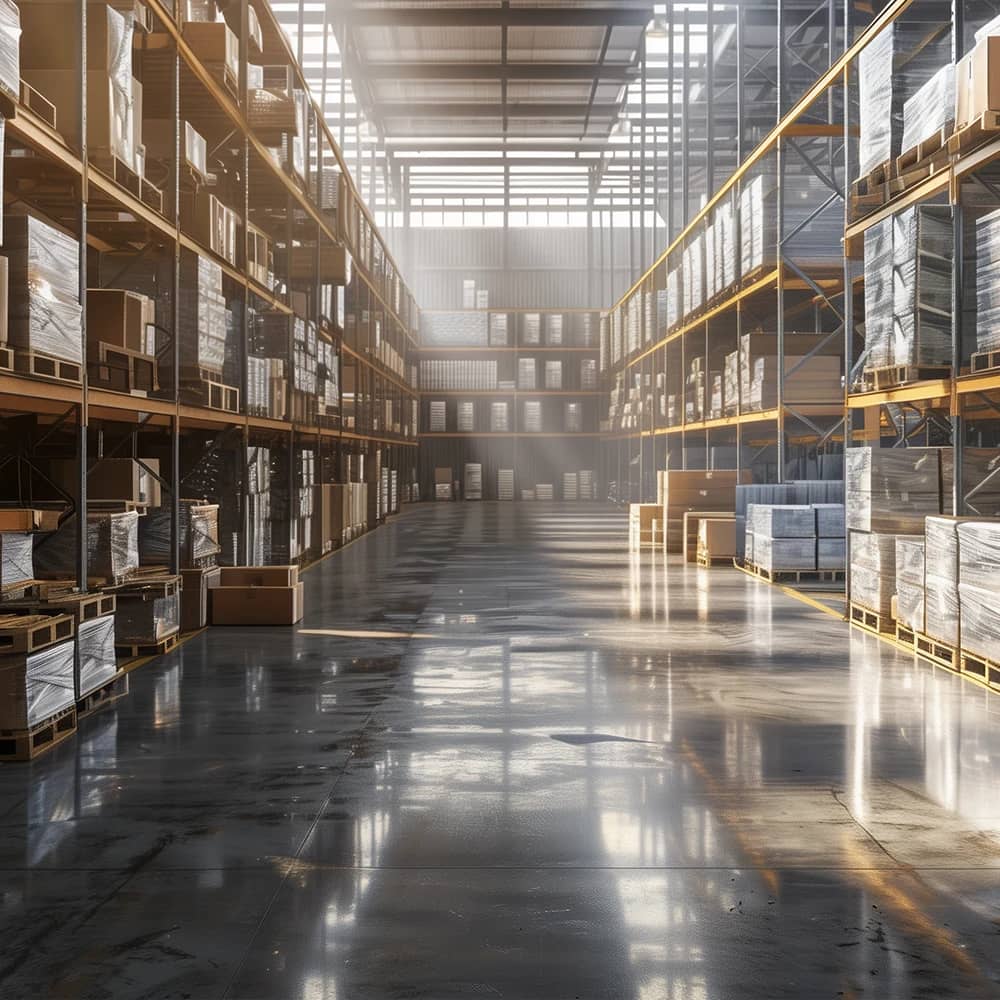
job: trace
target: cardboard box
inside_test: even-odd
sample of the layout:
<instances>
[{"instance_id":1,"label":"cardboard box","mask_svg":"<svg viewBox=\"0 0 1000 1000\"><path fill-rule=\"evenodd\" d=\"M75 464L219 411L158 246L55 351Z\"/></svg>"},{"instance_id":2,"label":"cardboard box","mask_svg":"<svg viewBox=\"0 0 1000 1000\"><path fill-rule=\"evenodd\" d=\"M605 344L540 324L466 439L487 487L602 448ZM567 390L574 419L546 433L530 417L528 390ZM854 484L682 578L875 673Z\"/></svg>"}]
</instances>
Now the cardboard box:
<instances>
[{"instance_id":1,"label":"cardboard box","mask_svg":"<svg viewBox=\"0 0 1000 1000\"><path fill-rule=\"evenodd\" d=\"M160 483L144 469L143 464L159 475L159 459L142 458L142 464L130 458L99 460L88 474L88 496L94 500L121 500L147 504L151 507L160 507L162 500ZM50 463L49 470L52 482L71 496L75 496L77 485L78 465L75 460L55 460Z\"/></svg>"},{"instance_id":2,"label":"cardboard box","mask_svg":"<svg viewBox=\"0 0 1000 1000\"><path fill-rule=\"evenodd\" d=\"M221 575L220 567L206 569L189 569L181 570L182 583L181 598L180 625L181 631L194 631L209 624L209 591L218 586Z\"/></svg>"},{"instance_id":3,"label":"cardboard box","mask_svg":"<svg viewBox=\"0 0 1000 1000\"><path fill-rule=\"evenodd\" d=\"M217 586L210 591L211 620L213 625L261 625L272 626L293 625L302 619L304 606L304 583L299 583L293 586Z\"/></svg>"},{"instance_id":4,"label":"cardboard box","mask_svg":"<svg viewBox=\"0 0 1000 1000\"><path fill-rule=\"evenodd\" d=\"M319 277L322 282L337 285L346 285L350 283L352 275L352 257L345 246L325 241L321 246L319 258ZM317 256L315 247L297 245L292 247L290 276L293 281L308 281L313 279L316 273L316 260Z\"/></svg>"},{"instance_id":5,"label":"cardboard box","mask_svg":"<svg viewBox=\"0 0 1000 1000\"><path fill-rule=\"evenodd\" d=\"M197 58L204 64L225 64L238 79L239 71L239 41L233 31L223 22L187 21L183 26L183 38Z\"/></svg>"},{"instance_id":6,"label":"cardboard box","mask_svg":"<svg viewBox=\"0 0 1000 1000\"><path fill-rule=\"evenodd\" d=\"M450 486L454 483L454 479L451 467L437 467L435 470L435 477L434 479L435 485L444 485L446 484Z\"/></svg>"},{"instance_id":7,"label":"cardboard box","mask_svg":"<svg viewBox=\"0 0 1000 1000\"><path fill-rule=\"evenodd\" d=\"M219 586L234 588L266 587L268 588L293 587L298 584L298 567L291 565L286 566L222 567Z\"/></svg>"},{"instance_id":8,"label":"cardboard box","mask_svg":"<svg viewBox=\"0 0 1000 1000\"><path fill-rule=\"evenodd\" d=\"M137 293L114 289L87 289L87 328L88 348L103 343L150 355L155 355L155 304L152 299Z\"/></svg>"},{"instance_id":9,"label":"cardboard box","mask_svg":"<svg viewBox=\"0 0 1000 1000\"><path fill-rule=\"evenodd\" d=\"M717 519L706 518L699 521L698 536L698 554L709 559L734 558L736 553L736 525L735 518Z\"/></svg>"},{"instance_id":10,"label":"cardboard box","mask_svg":"<svg viewBox=\"0 0 1000 1000\"><path fill-rule=\"evenodd\" d=\"M0 533L7 532L31 532L41 530L43 511L34 509L18 508L0 508Z\"/></svg>"},{"instance_id":11,"label":"cardboard box","mask_svg":"<svg viewBox=\"0 0 1000 1000\"><path fill-rule=\"evenodd\" d=\"M956 128L960 128L976 120L986 111L1000 111L1000 36L990 36L983 38L956 66L956 105L955 114Z\"/></svg>"},{"instance_id":12,"label":"cardboard box","mask_svg":"<svg viewBox=\"0 0 1000 1000\"><path fill-rule=\"evenodd\" d=\"M634 503L629 505L629 547L632 551L647 547L660 547L663 543L665 520L665 511L663 506L659 504L638 504Z\"/></svg>"}]
</instances>

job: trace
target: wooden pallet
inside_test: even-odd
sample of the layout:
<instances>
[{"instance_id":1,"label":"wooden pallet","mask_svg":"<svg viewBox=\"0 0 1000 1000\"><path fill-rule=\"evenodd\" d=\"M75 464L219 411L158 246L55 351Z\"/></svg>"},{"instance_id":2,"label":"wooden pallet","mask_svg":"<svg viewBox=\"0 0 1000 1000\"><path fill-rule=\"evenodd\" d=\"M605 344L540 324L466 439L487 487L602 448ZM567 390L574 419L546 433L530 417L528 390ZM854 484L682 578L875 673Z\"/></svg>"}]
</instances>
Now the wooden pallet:
<instances>
[{"instance_id":1,"label":"wooden pallet","mask_svg":"<svg viewBox=\"0 0 1000 1000\"><path fill-rule=\"evenodd\" d=\"M915 635L914 649L919 655L940 665L957 672L960 668L958 651L952 646L918 632Z\"/></svg>"},{"instance_id":2,"label":"wooden pallet","mask_svg":"<svg viewBox=\"0 0 1000 1000\"><path fill-rule=\"evenodd\" d=\"M65 614L48 615L40 614L2 614L0 618L0 652L7 654L31 654L57 642L73 638L75 630L75 622L72 616Z\"/></svg>"},{"instance_id":3,"label":"wooden pallet","mask_svg":"<svg viewBox=\"0 0 1000 1000\"><path fill-rule=\"evenodd\" d=\"M907 626L897 622L895 628L895 636L898 643L916 651L916 632Z\"/></svg>"},{"instance_id":4,"label":"wooden pallet","mask_svg":"<svg viewBox=\"0 0 1000 1000\"><path fill-rule=\"evenodd\" d=\"M841 570L771 570L751 564L747 564L747 569L753 574L770 583L775 584L789 582L835 582L842 581L845 577L845 572Z\"/></svg>"},{"instance_id":5,"label":"wooden pallet","mask_svg":"<svg viewBox=\"0 0 1000 1000\"><path fill-rule=\"evenodd\" d=\"M88 512L100 514L115 514L136 512L140 516L145 516L148 512L149 504L145 502L138 502L130 500L104 499L88 499Z\"/></svg>"},{"instance_id":6,"label":"wooden pallet","mask_svg":"<svg viewBox=\"0 0 1000 1000\"><path fill-rule=\"evenodd\" d=\"M204 380L184 382L181 387L182 394L192 400L197 404L213 410L238 414L239 406L240 392L238 388L228 386L216 380Z\"/></svg>"},{"instance_id":7,"label":"wooden pallet","mask_svg":"<svg viewBox=\"0 0 1000 1000\"><path fill-rule=\"evenodd\" d=\"M97 688L80 698L76 703L78 721L113 703L129 693L129 685L128 672L119 669L115 676Z\"/></svg>"},{"instance_id":8,"label":"wooden pallet","mask_svg":"<svg viewBox=\"0 0 1000 1000\"><path fill-rule=\"evenodd\" d=\"M1000 129L1000 113L993 111L986 111L978 118L956 131L949 137L947 145L948 152L953 156L961 155L992 139Z\"/></svg>"},{"instance_id":9,"label":"wooden pallet","mask_svg":"<svg viewBox=\"0 0 1000 1000\"><path fill-rule=\"evenodd\" d=\"M29 730L0 730L0 760L13 761L26 761L34 759L63 741L76 732L77 726L77 714L75 704Z\"/></svg>"},{"instance_id":10,"label":"wooden pallet","mask_svg":"<svg viewBox=\"0 0 1000 1000\"><path fill-rule=\"evenodd\" d=\"M162 572L147 575L140 573L127 580L108 588L118 595L136 595L162 597L170 597L180 592L182 585L182 579L180 575L173 575Z\"/></svg>"},{"instance_id":11,"label":"wooden pallet","mask_svg":"<svg viewBox=\"0 0 1000 1000\"><path fill-rule=\"evenodd\" d=\"M116 609L116 597L112 594L108 594L100 593L74 593L45 595L38 599L18 600L3 603L2 608L10 608L37 614L64 614L72 616L78 625L84 622L113 613Z\"/></svg>"},{"instance_id":12,"label":"wooden pallet","mask_svg":"<svg viewBox=\"0 0 1000 1000\"><path fill-rule=\"evenodd\" d=\"M77 385L82 383L82 364L30 351L13 349L13 370L23 375Z\"/></svg>"},{"instance_id":13,"label":"wooden pallet","mask_svg":"<svg viewBox=\"0 0 1000 1000\"><path fill-rule=\"evenodd\" d=\"M904 175L909 171L943 151L947 154L947 145L952 133L946 128L942 128L910 149L902 153L894 162L894 176L898 178Z\"/></svg>"},{"instance_id":14,"label":"wooden pallet","mask_svg":"<svg viewBox=\"0 0 1000 1000\"><path fill-rule=\"evenodd\" d=\"M699 553L696 557L696 564L701 568L709 568L720 565L732 565L732 556L718 557L710 557L704 554Z\"/></svg>"},{"instance_id":15,"label":"wooden pallet","mask_svg":"<svg viewBox=\"0 0 1000 1000\"><path fill-rule=\"evenodd\" d=\"M24 80L20 79L20 99L21 103L53 130L57 130L57 110L55 105Z\"/></svg>"},{"instance_id":16,"label":"wooden pallet","mask_svg":"<svg viewBox=\"0 0 1000 1000\"><path fill-rule=\"evenodd\" d=\"M849 606L849 619L852 624L878 635L893 634L895 630L893 618L850 601Z\"/></svg>"},{"instance_id":17,"label":"wooden pallet","mask_svg":"<svg viewBox=\"0 0 1000 1000\"><path fill-rule=\"evenodd\" d=\"M163 192L116 156L108 151L99 151L91 154L90 162L132 195L162 215L164 200Z\"/></svg>"},{"instance_id":18,"label":"wooden pallet","mask_svg":"<svg viewBox=\"0 0 1000 1000\"><path fill-rule=\"evenodd\" d=\"M973 374L985 372L1000 368L1000 349L995 349L974 353L971 357L971 371Z\"/></svg>"},{"instance_id":19,"label":"wooden pallet","mask_svg":"<svg viewBox=\"0 0 1000 1000\"><path fill-rule=\"evenodd\" d=\"M156 359L139 352L101 342L91 347L90 351L98 356L88 359L89 383L110 390L145 396L159 388L157 376L158 369Z\"/></svg>"},{"instance_id":20,"label":"wooden pallet","mask_svg":"<svg viewBox=\"0 0 1000 1000\"><path fill-rule=\"evenodd\" d=\"M950 366L910 366L904 365L874 368L866 370L865 377L871 389L880 391L916 382L945 379L950 378L952 370Z\"/></svg>"},{"instance_id":21,"label":"wooden pallet","mask_svg":"<svg viewBox=\"0 0 1000 1000\"><path fill-rule=\"evenodd\" d=\"M13 600L18 599L13 595L19 595L23 593L27 596L29 592L36 591L38 586L43 582L35 579L26 579L5 584L0 587L0 595Z\"/></svg>"},{"instance_id":22,"label":"wooden pallet","mask_svg":"<svg viewBox=\"0 0 1000 1000\"><path fill-rule=\"evenodd\" d=\"M116 642L115 648L117 656L129 659L135 659L141 657L163 655L170 652L179 644L179 631L173 634L155 643L141 643L133 644Z\"/></svg>"},{"instance_id":23,"label":"wooden pallet","mask_svg":"<svg viewBox=\"0 0 1000 1000\"><path fill-rule=\"evenodd\" d=\"M970 675L987 684L992 688L1000 688L1000 662L999 662L964 651L960 651L960 667L961 673Z\"/></svg>"},{"instance_id":24,"label":"wooden pallet","mask_svg":"<svg viewBox=\"0 0 1000 1000\"><path fill-rule=\"evenodd\" d=\"M947 150L939 150L936 154L926 160L911 167L905 172L891 179L888 183L888 193L891 198L902 193L934 175L950 168L952 160Z\"/></svg>"}]
</instances>

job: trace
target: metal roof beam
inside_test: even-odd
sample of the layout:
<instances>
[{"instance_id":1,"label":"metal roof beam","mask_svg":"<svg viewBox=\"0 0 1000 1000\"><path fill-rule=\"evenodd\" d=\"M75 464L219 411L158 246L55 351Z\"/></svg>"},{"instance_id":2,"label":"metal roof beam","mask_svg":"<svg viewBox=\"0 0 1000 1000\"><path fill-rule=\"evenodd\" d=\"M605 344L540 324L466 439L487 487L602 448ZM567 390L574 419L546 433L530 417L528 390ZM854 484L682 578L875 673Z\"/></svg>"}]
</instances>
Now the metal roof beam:
<instances>
[{"instance_id":1,"label":"metal roof beam","mask_svg":"<svg viewBox=\"0 0 1000 1000\"><path fill-rule=\"evenodd\" d=\"M544 119L557 119L584 118L590 110L594 118L612 118L618 115L620 108L619 104L596 104L591 110L586 103L533 103L523 102L510 104L505 108L501 103L435 103L379 102L379 114L385 120L401 118L408 119L437 118L501 118L504 114L513 119L539 118Z\"/></svg>"},{"instance_id":2,"label":"metal roof beam","mask_svg":"<svg viewBox=\"0 0 1000 1000\"><path fill-rule=\"evenodd\" d=\"M412 8L389 7L383 8L352 8L344 13L353 26L406 27L611 27L622 26L645 27L653 16L653 4L638 6L615 6L584 8L558 7L507 7L485 8L476 7Z\"/></svg>"},{"instance_id":3,"label":"metal roof beam","mask_svg":"<svg viewBox=\"0 0 1000 1000\"><path fill-rule=\"evenodd\" d=\"M365 69L366 76L370 81L391 80L507 80L541 81L546 80L571 81L601 81L627 83L637 78L638 71L634 64L605 64L601 66L591 63L509 63L505 65L491 62L454 63L426 61L403 63L368 63Z\"/></svg>"}]
</instances>

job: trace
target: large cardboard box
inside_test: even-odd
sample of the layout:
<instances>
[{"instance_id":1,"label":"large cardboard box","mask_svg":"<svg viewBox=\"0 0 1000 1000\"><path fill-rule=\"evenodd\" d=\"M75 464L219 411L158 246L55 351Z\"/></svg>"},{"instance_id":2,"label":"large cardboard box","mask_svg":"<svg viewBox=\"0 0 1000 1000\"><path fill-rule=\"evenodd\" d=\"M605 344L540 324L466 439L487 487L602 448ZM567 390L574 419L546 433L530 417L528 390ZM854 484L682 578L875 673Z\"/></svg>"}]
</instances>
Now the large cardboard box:
<instances>
[{"instance_id":1,"label":"large cardboard box","mask_svg":"<svg viewBox=\"0 0 1000 1000\"><path fill-rule=\"evenodd\" d=\"M352 258L346 247L341 244L326 242L321 247L319 258L319 277L322 282L337 285L346 285L350 283L352 274ZM292 246L290 279L298 281L309 281L314 279L316 275L317 256L315 248L308 246Z\"/></svg>"},{"instance_id":2,"label":"large cardboard box","mask_svg":"<svg viewBox=\"0 0 1000 1000\"><path fill-rule=\"evenodd\" d=\"M94 500L120 500L146 504L151 507L160 507L162 500L160 482L142 466L146 466L158 475L160 470L158 459L142 458L141 462L128 458L109 458L98 461L88 474L88 496ZM49 468L52 482L71 496L76 495L78 468L77 460L57 460L51 462Z\"/></svg>"},{"instance_id":3,"label":"large cardboard box","mask_svg":"<svg viewBox=\"0 0 1000 1000\"><path fill-rule=\"evenodd\" d=\"M293 586L218 586L210 591L211 619L213 625L267 625L272 626L293 625L302 619L304 606L304 583L299 583Z\"/></svg>"},{"instance_id":4,"label":"large cardboard box","mask_svg":"<svg viewBox=\"0 0 1000 1000\"><path fill-rule=\"evenodd\" d=\"M735 557L736 551L735 518L720 519L716 518L706 518L699 521L698 538L698 555L709 560L722 558L727 559Z\"/></svg>"},{"instance_id":5,"label":"large cardboard box","mask_svg":"<svg viewBox=\"0 0 1000 1000\"><path fill-rule=\"evenodd\" d=\"M41 530L42 525L43 511L35 509L23 508L0 509L0 533L7 532L31 532Z\"/></svg>"},{"instance_id":6,"label":"large cardboard box","mask_svg":"<svg viewBox=\"0 0 1000 1000\"><path fill-rule=\"evenodd\" d=\"M446 484L450 486L454 483L452 467L435 467L435 485L442 485Z\"/></svg>"},{"instance_id":7,"label":"large cardboard box","mask_svg":"<svg viewBox=\"0 0 1000 1000\"><path fill-rule=\"evenodd\" d=\"M181 631L193 631L206 626L209 622L209 591L219 585L221 570L217 566L209 569L181 569L182 580L180 622Z\"/></svg>"},{"instance_id":8,"label":"large cardboard box","mask_svg":"<svg viewBox=\"0 0 1000 1000\"><path fill-rule=\"evenodd\" d=\"M150 355L155 354L155 304L153 300L135 292L113 289L87 289L87 330L88 348L103 343Z\"/></svg>"},{"instance_id":9,"label":"large cardboard box","mask_svg":"<svg viewBox=\"0 0 1000 1000\"><path fill-rule=\"evenodd\" d=\"M629 508L629 550L636 550L649 547L660 547L663 543L663 536L665 516L665 511L663 506L659 504L638 504L632 503Z\"/></svg>"},{"instance_id":10,"label":"large cardboard box","mask_svg":"<svg viewBox=\"0 0 1000 1000\"><path fill-rule=\"evenodd\" d=\"M264 587L270 588L285 587L295 587L298 583L298 567L291 565L281 566L234 567L222 567L218 586L237 588Z\"/></svg>"},{"instance_id":11,"label":"large cardboard box","mask_svg":"<svg viewBox=\"0 0 1000 1000\"><path fill-rule=\"evenodd\" d=\"M237 36L224 22L198 22L188 21L183 26L183 38L198 59L207 64L224 64L237 78L239 73L239 44Z\"/></svg>"},{"instance_id":12,"label":"large cardboard box","mask_svg":"<svg viewBox=\"0 0 1000 1000\"><path fill-rule=\"evenodd\" d=\"M956 66L956 107L955 112L956 128L960 128L974 121L987 111L1000 111L1000 36L989 36L982 39Z\"/></svg>"}]
</instances>

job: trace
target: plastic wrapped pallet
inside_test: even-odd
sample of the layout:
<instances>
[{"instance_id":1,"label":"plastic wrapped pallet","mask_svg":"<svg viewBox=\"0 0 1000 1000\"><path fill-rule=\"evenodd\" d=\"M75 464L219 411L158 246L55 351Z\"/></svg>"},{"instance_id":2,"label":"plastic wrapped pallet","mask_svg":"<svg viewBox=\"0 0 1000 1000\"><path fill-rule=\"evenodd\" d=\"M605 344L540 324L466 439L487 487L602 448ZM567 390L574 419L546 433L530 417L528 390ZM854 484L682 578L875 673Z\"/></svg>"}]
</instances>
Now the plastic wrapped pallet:
<instances>
[{"instance_id":1,"label":"plastic wrapped pallet","mask_svg":"<svg viewBox=\"0 0 1000 1000\"><path fill-rule=\"evenodd\" d=\"M741 231L740 254L741 275L747 277L773 259L775 253L777 232L775 222L777 215L776 190L773 176L766 172L755 177L742 187L740 195L740 223Z\"/></svg>"},{"instance_id":2,"label":"plastic wrapped pallet","mask_svg":"<svg viewBox=\"0 0 1000 1000\"><path fill-rule=\"evenodd\" d=\"M19 57L21 30L19 8L10 0L0 0L0 84L10 95L20 98L20 61Z\"/></svg>"},{"instance_id":3,"label":"plastic wrapped pallet","mask_svg":"<svg viewBox=\"0 0 1000 1000\"><path fill-rule=\"evenodd\" d=\"M846 538L824 537L816 539L816 566L817 570L838 571L844 571L846 564Z\"/></svg>"},{"instance_id":4,"label":"plastic wrapped pallet","mask_svg":"<svg viewBox=\"0 0 1000 1000\"><path fill-rule=\"evenodd\" d=\"M0 587L9 588L19 583L26 583L34 578L33 549L33 535L26 533L2 532L0 536Z\"/></svg>"},{"instance_id":5,"label":"plastic wrapped pallet","mask_svg":"<svg viewBox=\"0 0 1000 1000\"><path fill-rule=\"evenodd\" d=\"M757 567L771 572L815 570L816 566L816 549L815 538L775 538L765 534L761 534L754 530L754 563Z\"/></svg>"},{"instance_id":6,"label":"plastic wrapped pallet","mask_svg":"<svg viewBox=\"0 0 1000 1000\"><path fill-rule=\"evenodd\" d=\"M892 108L893 33L891 28L879 33L875 38L862 52L858 60L860 109L859 169L862 176L869 174L873 170L893 157L892 130Z\"/></svg>"},{"instance_id":7,"label":"plastic wrapped pallet","mask_svg":"<svg viewBox=\"0 0 1000 1000\"><path fill-rule=\"evenodd\" d=\"M223 290L223 273L220 265L201 256L185 252L181 259L180 306L178 346L182 368L203 370L220 376L224 366L227 331L226 302Z\"/></svg>"},{"instance_id":8,"label":"plastic wrapped pallet","mask_svg":"<svg viewBox=\"0 0 1000 1000\"><path fill-rule=\"evenodd\" d=\"M683 307L682 298L682 284L679 269L675 268L667 272L666 307L666 325L668 329L675 327L680 321Z\"/></svg>"},{"instance_id":9,"label":"plastic wrapped pallet","mask_svg":"<svg viewBox=\"0 0 1000 1000\"><path fill-rule=\"evenodd\" d=\"M976 284L977 302L976 347L979 352L1000 350L1000 209L978 219L976 226Z\"/></svg>"},{"instance_id":10,"label":"plastic wrapped pallet","mask_svg":"<svg viewBox=\"0 0 1000 1000\"><path fill-rule=\"evenodd\" d=\"M904 104L903 120L902 151L906 152L943 130L951 132L955 119L955 65L949 62L945 65Z\"/></svg>"},{"instance_id":11,"label":"plastic wrapped pallet","mask_svg":"<svg viewBox=\"0 0 1000 1000\"><path fill-rule=\"evenodd\" d=\"M115 635L117 644L148 645L155 644L179 631L180 611L180 593L176 592L168 595L140 594L122 594L118 596L115 618Z\"/></svg>"},{"instance_id":12,"label":"plastic wrapped pallet","mask_svg":"<svg viewBox=\"0 0 1000 1000\"><path fill-rule=\"evenodd\" d=\"M814 538L816 534L816 518L812 506L784 505L755 505L754 532L774 539Z\"/></svg>"},{"instance_id":13,"label":"plastic wrapped pallet","mask_svg":"<svg viewBox=\"0 0 1000 1000\"><path fill-rule=\"evenodd\" d=\"M924 538L919 536L901 536L896 536L896 547L895 551L896 573L897 621L902 625L914 631L923 632L925 627L924 616Z\"/></svg>"},{"instance_id":14,"label":"plastic wrapped pallet","mask_svg":"<svg viewBox=\"0 0 1000 1000\"><path fill-rule=\"evenodd\" d=\"M864 244L865 294L865 337L867 353L866 368L873 369L889 366L892 362L894 290L893 285L893 220L888 218L871 226L865 233Z\"/></svg>"},{"instance_id":15,"label":"plastic wrapped pallet","mask_svg":"<svg viewBox=\"0 0 1000 1000\"><path fill-rule=\"evenodd\" d=\"M75 659L76 641L71 639L25 656L0 656L0 728L23 731L36 727L75 703Z\"/></svg>"},{"instance_id":16,"label":"plastic wrapped pallet","mask_svg":"<svg viewBox=\"0 0 1000 1000\"><path fill-rule=\"evenodd\" d=\"M206 503L200 500L181 499L180 503L179 534L180 563L187 568L219 552L219 505ZM149 511L140 524L140 545L143 564L169 564L171 553L171 528L172 518L170 509L165 507Z\"/></svg>"},{"instance_id":17,"label":"plastic wrapped pallet","mask_svg":"<svg viewBox=\"0 0 1000 1000\"><path fill-rule=\"evenodd\" d=\"M914 206L892 216L893 330L889 363L898 366L950 366L952 358L952 263L954 248L951 208L944 206Z\"/></svg>"},{"instance_id":18,"label":"plastic wrapped pallet","mask_svg":"<svg viewBox=\"0 0 1000 1000\"><path fill-rule=\"evenodd\" d=\"M959 560L960 646L965 651L1000 665L1000 614L997 597L1000 592L1000 520L974 520L958 523Z\"/></svg>"},{"instance_id":19,"label":"plastic wrapped pallet","mask_svg":"<svg viewBox=\"0 0 1000 1000\"><path fill-rule=\"evenodd\" d=\"M847 526L852 530L890 532L900 534L915 534L923 530L923 520L927 515L939 514L941 510L941 467L939 450L934 448L865 448L848 448L845 463Z\"/></svg>"},{"instance_id":20,"label":"plastic wrapped pallet","mask_svg":"<svg viewBox=\"0 0 1000 1000\"><path fill-rule=\"evenodd\" d=\"M850 531L850 595L851 601L888 618L891 611L891 600L895 590L895 536L891 534Z\"/></svg>"},{"instance_id":21,"label":"plastic wrapped pallet","mask_svg":"<svg viewBox=\"0 0 1000 1000\"><path fill-rule=\"evenodd\" d=\"M958 529L961 519L945 516L930 516L925 522L925 634L938 641L957 648L959 640L959 584Z\"/></svg>"},{"instance_id":22,"label":"plastic wrapped pallet","mask_svg":"<svg viewBox=\"0 0 1000 1000\"><path fill-rule=\"evenodd\" d=\"M79 623L77 630L77 651L76 698L80 699L114 678L117 671L115 648L115 616L110 614Z\"/></svg>"},{"instance_id":23,"label":"plastic wrapped pallet","mask_svg":"<svg viewBox=\"0 0 1000 1000\"><path fill-rule=\"evenodd\" d=\"M846 534L846 512L844 504L830 503L817 503L810 505L815 515L817 537L824 538L844 538Z\"/></svg>"},{"instance_id":24,"label":"plastic wrapped pallet","mask_svg":"<svg viewBox=\"0 0 1000 1000\"><path fill-rule=\"evenodd\" d=\"M31 213L9 214L4 221L4 255L8 258L9 306L8 338L10 345L23 351L42 354L76 363L83 363L82 310L79 299L79 241Z\"/></svg>"}]
</instances>

